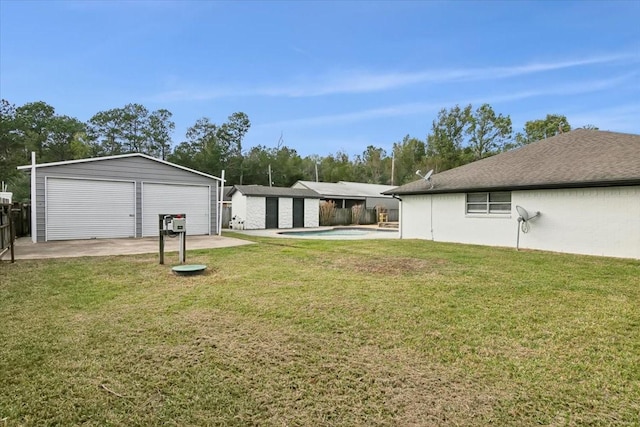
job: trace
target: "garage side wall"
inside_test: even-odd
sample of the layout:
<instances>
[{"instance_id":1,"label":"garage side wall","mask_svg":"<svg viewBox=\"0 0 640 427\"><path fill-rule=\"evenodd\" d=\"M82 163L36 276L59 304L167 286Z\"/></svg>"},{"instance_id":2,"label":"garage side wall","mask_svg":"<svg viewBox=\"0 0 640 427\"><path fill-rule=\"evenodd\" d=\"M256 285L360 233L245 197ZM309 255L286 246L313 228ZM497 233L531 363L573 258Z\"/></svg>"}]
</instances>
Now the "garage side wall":
<instances>
[{"instance_id":1,"label":"garage side wall","mask_svg":"<svg viewBox=\"0 0 640 427\"><path fill-rule=\"evenodd\" d=\"M37 242L45 242L46 217L45 194L45 176L70 178L111 180L134 181L136 189L136 237L142 237L142 182L181 184L208 185L210 189L210 206L211 234L217 233L217 203L216 180L148 159L140 157L129 157L116 159L98 160L53 166L42 167L36 168L36 195L35 199L37 220Z\"/></svg>"}]
</instances>

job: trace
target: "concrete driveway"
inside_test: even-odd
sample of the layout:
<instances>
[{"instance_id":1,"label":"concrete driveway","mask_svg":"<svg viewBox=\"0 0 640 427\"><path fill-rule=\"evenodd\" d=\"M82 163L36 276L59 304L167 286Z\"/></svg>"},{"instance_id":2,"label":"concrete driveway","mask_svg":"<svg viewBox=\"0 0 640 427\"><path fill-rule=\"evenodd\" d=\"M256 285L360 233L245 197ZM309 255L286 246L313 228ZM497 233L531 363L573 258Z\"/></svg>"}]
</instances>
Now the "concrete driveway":
<instances>
[{"instance_id":1,"label":"concrete driveway","mask_svg":"<svg viewBox=\"0 0 640 427\"><path fill-rule=\"evenodd\" d=\"M134 254L159 253L159 245L158 238L116 239L103 239L81 240L32 243L30 237L24 237L16 240L14 248L15 259L39 259L92 256L105 256ZM186 244L187 254L189 250L200 249L220 248L252 244L252 242L234 238L217 236L187 236ZM177 252L179 248L179 238L165 238L165 254L171 252ZM8 250L0 259L4 260L10 260L10 254Z\"/></svg>"}]
</instances>

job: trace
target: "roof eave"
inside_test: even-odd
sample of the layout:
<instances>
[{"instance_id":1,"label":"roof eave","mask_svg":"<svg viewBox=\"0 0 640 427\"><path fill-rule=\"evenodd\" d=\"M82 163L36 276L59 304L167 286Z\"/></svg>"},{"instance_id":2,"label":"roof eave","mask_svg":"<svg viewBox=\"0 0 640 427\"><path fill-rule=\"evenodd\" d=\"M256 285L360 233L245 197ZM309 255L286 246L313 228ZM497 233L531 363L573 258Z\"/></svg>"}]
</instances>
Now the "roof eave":
<instances>
[{"instance_id":1,"label":"roof eave","mask_svg":"<svg viewBox=\"0 0 640 427\"><path fill-rule=\"evenodd\" d=\"M107 160L118 159L132 157L140 157L144 158L173 167L180 169L222 182L222 178L211 175L189 168L159 159L140 153L129 153L127 154L117 155L84 159L80 159L65 161L45 163L35 165L35 168L61 166L71 164L84 163ZM32 165L17 166L17 170L26 170L28 171L32 169Z\"/></svg>"},{"instance_id":2,"label":"roof eave","mask_svg":"<svg viewBox=\"0 0 640 427\"><path fill-rule=\"evenodd\" d=\"M406 191L387 193L393 195L410 195L433 194L462 193L471 192L494 191L508 191L531 190L575 188L607 187L640 185L640 178L633 178L631 179L622 179L606 181L584 181L568 183L548 183L521 185L467 187L438 189Z\"/></svg>"}]
</instances>

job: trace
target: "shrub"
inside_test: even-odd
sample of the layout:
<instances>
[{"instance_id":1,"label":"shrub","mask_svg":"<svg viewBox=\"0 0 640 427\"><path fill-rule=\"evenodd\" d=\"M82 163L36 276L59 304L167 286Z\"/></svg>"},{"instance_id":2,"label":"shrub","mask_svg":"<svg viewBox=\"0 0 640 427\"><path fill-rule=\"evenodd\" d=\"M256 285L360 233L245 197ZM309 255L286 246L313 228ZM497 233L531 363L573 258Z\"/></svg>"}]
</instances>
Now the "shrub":
<instances>
[{"instance_id":1,"label":"shrub","mask_svg":"<svg viewBox=\"0 0 640 427\"><path fill-rule=\"evenodd\" d=\"M363 215L365 210L363 204L359 204L357 205L352 206L352 222L356 225L360 225L363 219Z\"/></svg>"},{"instance_id":2,"label":"shrub","mask_svg":"<svg viewBox=\"0 0 640 427\"><path fill-rule=\"evenodd\" d=\"M336 208L334 201L325 201L320 203L320 226L326 226L331 225L335 214Z\"/></svg>"}]
</instances>

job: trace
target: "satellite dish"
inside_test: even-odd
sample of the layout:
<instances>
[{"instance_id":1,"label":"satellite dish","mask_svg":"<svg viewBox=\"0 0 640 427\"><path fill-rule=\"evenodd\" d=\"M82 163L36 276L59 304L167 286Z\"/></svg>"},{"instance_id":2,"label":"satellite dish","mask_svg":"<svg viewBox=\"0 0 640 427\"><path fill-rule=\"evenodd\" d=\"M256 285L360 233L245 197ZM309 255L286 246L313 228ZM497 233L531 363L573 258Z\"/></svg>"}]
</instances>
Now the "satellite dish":
<instances>
[{"instance_id":1,"label":"satellite dish","mask_svg":"<svg viewBox=\"0 0 640 427\"><path fill-rule=\"evenodd\" d=\"M530 219L530 215L529 214L525 209L520 206L516 206L516 209L519 215L522 219L523 221L527 221Z\"/></svg>"},{"instance_id":2,"label":"satellite dish","mask_svg":"<svg viewBox=\"0 0 640 427\"><path fill-rule=\"evenodd\" d=\"M534 215L529 214L527 210L522 207L517 205L516 207L517 213L518 211L519 216L518 220L521 221L526 222L539 216L541 212L537 211L536 211Z\"/></svg>"},{"instance_id":3,"label":"satellite dish","mask_svg":"<svg viewBox=\"0 0 640 427\"><path fill-rule=\"evenodd\" d=\"M433 182L431 182L431 176L433 172L433 169L429 171L424 175L425 176L421 175L421 171L419 170L416 171L416 175L417 175L423 178L426 182L430 183L430 189L434 188L433 187Z\"/></svg>"},{"instance_id":4,"label":"satellite dish","mask_svg":"<svg viewBox=\"0 0 640 427\"><path fill-rule=\"evenodd\" d=\"M520 206L516 205L516 209L519 215L518 220L517 218L518 224L518 229L516 246L516 250L519 250L520 230L524 233L528 233L530 231L530 227L528 221L537 217L541 214L537 210L534 215L530 215L527 210Z\"/></svg>"}]
</instances>

